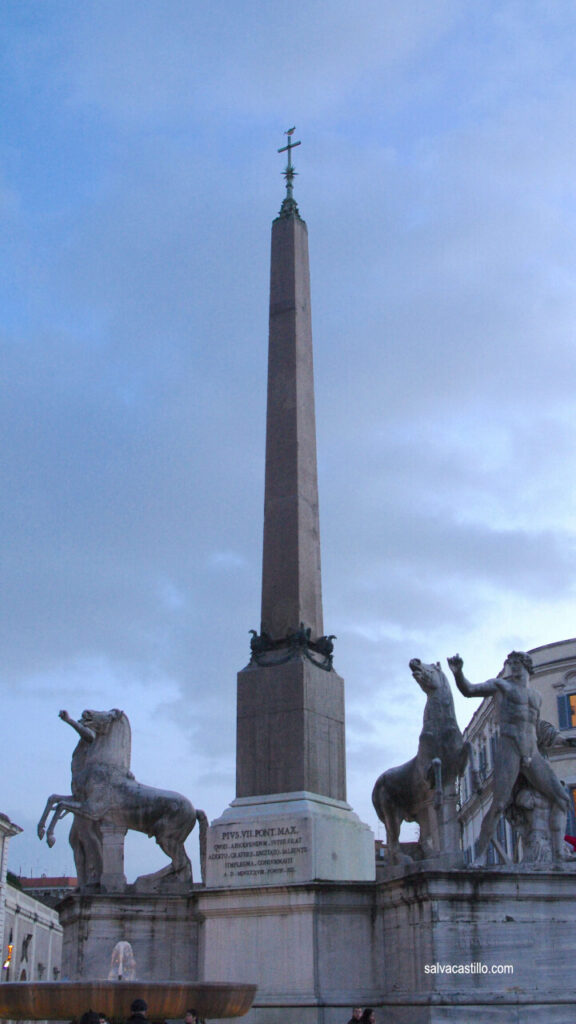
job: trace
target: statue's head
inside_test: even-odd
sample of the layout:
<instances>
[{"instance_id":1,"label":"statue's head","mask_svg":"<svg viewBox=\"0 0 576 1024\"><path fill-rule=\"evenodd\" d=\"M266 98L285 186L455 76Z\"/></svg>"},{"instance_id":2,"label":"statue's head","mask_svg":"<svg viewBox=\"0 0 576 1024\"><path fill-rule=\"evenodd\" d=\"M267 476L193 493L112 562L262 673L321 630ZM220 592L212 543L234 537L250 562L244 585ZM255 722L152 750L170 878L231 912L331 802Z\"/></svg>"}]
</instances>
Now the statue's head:
<instances>
[{"instance_id":1,"label":"statue's head","mask_svg":"<svg viewBox=\"0 0 576 1024\"><path fill-rule=\"evenodd\" d=\"M529 654L524 652L512 651L508 655L498 678L504 678L511 674L515 675L515 669L522 668L531 676L534 671L533 661Z\"/></svg>"}]
</instances>

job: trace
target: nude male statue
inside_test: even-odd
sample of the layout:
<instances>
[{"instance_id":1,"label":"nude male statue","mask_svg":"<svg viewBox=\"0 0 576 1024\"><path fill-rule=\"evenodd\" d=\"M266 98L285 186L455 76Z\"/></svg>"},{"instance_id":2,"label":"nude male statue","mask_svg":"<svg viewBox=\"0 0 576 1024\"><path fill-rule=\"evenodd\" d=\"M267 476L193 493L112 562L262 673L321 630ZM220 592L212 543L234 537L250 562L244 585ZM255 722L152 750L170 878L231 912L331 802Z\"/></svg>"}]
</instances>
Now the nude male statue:
<instances>
[{"instance_id":1,"label":"nude male statue","mask_svg":"<svg viewBox=\"0 0 576 1024\"><path fill-rule=\"evenodd\" d=\"M510 802L515 782L521 772L532 786L550 802L550 836L553 859L565 859L568 855L565 849L563 839L569 802L567 794L547 761L538 750L538 726L540 718L541 695L528 684L534 668L530 656L522 652L510 652L498 677L479 684L471 684L463 674L463 659L457 654L447 660L458 688L465 697L495 696L496 720L500 728L500 740L494 766L492 803L482 822L477 848L476 860L479 864L495 832L498 821Z\"/></svg>"}]
</instances>

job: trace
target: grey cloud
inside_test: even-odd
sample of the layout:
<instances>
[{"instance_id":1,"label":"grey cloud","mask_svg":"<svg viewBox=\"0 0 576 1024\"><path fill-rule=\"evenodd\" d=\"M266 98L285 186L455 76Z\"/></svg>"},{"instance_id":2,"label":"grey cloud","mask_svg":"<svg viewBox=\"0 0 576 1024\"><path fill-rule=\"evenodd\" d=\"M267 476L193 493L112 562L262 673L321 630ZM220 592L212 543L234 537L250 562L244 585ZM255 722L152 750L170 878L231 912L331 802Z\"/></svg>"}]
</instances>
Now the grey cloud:
<instances>
[{"instance_id":1,"label":"grey cloud","mask_svg":"<svg viewBox=\"0 0 576 1024\"><path fill-rule=\"evenodd\" d=\"M245 1L233 7L226 3L213 4L210 11L173 1L169 20L162 3L99 5L97 24L90 4L76 11L59 40L61 86L71 106L95 106L119 123L159 123L192 110L203 118L225 114L252 118L266 116L271 104L282 109L287 100L287 83L291 109L323 113L346 101L360 87L367 72L377 76L381 68L394 68L428 50L454 22L454 3L438 3L433 10L421 0L400 13L390 4L364 0L352 11L347 3L332 3L328 11L323 0L294 3L288 8ZM348 56L344 62L339 58L343 48ZM230 48L235 60L226 58Z\"/></svg>"}]
</instances>

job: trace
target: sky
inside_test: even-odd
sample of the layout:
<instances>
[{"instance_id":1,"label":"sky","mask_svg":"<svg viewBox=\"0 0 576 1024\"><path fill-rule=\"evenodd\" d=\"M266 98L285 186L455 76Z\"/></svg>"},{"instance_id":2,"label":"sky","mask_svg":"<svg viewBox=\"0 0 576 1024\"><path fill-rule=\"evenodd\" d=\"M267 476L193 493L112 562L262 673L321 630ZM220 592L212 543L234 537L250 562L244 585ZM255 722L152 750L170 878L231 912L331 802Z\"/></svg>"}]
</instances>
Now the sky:
<instances>
[{"instance_id":1,"label":"sky","mask_svg":"<svg viewBox=\"0 0 576 1024\"><path fill-rule=\"evenodd\" d=\"M249 660L249 629L259 629L270 227L283 198L284 130L297 125L295 198L308 225L311 267L325 631L336 635L335 668L346 679L348 798L355 811L383 837L369 798L377 775L416 752L425 698L407 668L410 657L441 662L459 650L475 683L498 672L509 649L528 649L576 635L576 246L576 9L570 0L409 0L210 0L3 0L0 30L2 127L0 135L2 422L1 746L5 780L0 808L25 830L11 841L9 867L24 874L73 874L66 820L51 851L34 831L49 793L68 793L75 735L57 713L122 707L132 725L132 768L139 781L185 793L213 821L235 797L235 675ZM128 880L166 863L151 839L131 834L125 851ZM458 719L463 728L478 704L457 696ZM197 866L197 835L186 844Z\"/></svg>"}]
</instances>

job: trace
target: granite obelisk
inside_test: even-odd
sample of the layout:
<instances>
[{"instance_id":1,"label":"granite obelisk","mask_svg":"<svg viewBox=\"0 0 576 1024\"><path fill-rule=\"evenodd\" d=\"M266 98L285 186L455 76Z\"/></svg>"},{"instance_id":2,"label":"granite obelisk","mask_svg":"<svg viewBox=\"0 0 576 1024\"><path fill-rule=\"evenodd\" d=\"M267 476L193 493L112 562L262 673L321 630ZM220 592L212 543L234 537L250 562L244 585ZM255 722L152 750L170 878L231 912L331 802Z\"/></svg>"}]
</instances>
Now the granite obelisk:
<instances>
[{"instance_id":1,"label":"granite obelisk","mask_svg":"<svg viewBox=\"0 0 576 1024\"><path fill-rule=\"evenodd\" d=\"M323 628L313 363L309 265L307 228L292 196L287 196L272 229L271 256L265 487L261 633L277 642L296 632L302 623L310 629L312 639L322 636Z\"/></svg>"},{"instance_id":2,"label":"granite obelisk","mask_svg":"<svg viewBox=\"0 0 576 1024\"><path fill-rule=\"evenodd\" d=\"M323 636L323 627L308 234L293 195L294 168L291 157L295 143L290 130L287 145L278 152L287 152L286 195L272 227L271 258L261 631L253 630L250 664L238 674L237 715L236 800L210 830L207 884L264 885L316 879L372 878L374 873L372 836L346 803L344 682L332 667L333 636Z\"/></svg>"}]
</instances>

